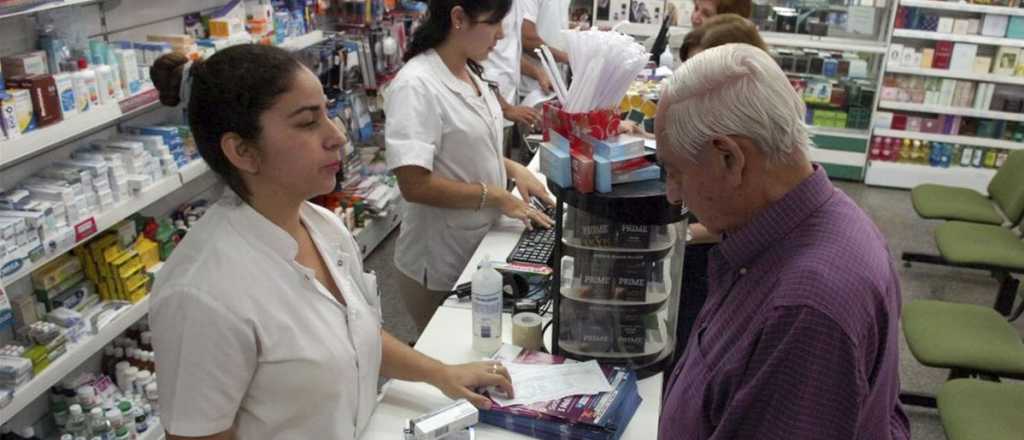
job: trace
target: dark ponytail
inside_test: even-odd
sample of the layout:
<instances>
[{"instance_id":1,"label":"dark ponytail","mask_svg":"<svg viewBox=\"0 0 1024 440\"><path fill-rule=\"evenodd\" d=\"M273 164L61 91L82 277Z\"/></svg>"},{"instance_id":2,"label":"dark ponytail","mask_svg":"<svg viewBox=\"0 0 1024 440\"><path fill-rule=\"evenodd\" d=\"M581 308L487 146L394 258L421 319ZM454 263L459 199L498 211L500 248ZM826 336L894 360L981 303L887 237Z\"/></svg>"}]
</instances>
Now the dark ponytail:
<instances>
[{"instance_id":1,"label":"dark ponytail","mask_svg":"<svg viewBox=\"0 0 1024 440\"><path fill-rule=\"evenodd\" d=\"M248 44L229 47L219 51L206 60L193 62L189 72L192 81L187 111L190 126L200 154L209 166L243 199L249 200L250 194L239 171L230 161L221 149L221 139L225 134L235 133L246 141L257 142L261 133L260 115L271 107L279 96L290 89L295 75L303 66L289 51L272 46ZM187 58L176 54L167 54L160 57L149 70L164 105L177 106L185 98L178 95Z\"/></svg>"},{"instance_id":2,"label":"dark ponytail","mask_svg":"<svg viewBox=\"0 0 1024 440\"><path fill-rule=\"evenodd\" d=\"M402 60L406 62L416 56L439 46L448 36L452 30L451 11L457 6L462 8L470 19L475 23L482 17L490 13L489 23L500 23L512 8L512 0L429 0L428 11L423 21L413 34ZM481 77L483 69L478 63L468 59L467 64L474 73Z\"/></svg>"}]
</instances>

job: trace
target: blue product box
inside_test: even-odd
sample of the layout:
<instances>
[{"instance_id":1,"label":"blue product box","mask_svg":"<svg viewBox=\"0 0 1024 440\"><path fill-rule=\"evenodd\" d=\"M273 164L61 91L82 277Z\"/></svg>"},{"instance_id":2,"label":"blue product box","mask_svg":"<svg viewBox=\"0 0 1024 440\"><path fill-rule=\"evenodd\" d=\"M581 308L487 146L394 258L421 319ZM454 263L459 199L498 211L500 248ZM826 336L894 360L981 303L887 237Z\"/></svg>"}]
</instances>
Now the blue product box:
<instances>
[{"instance_id":1,"label":"blue product box","mask_svg":"<svg viewBox=\"0 0 1024 440\"><path fill-rule=\"evenodd\" d=\"M661 176L661 167L656 164L651 164L653 165L626 173L613 175L612 184L619 184L652 180L658 180Z\"/></svg>"},{"instance_id":2,"label":"blue product box","mask_svg":"<svg viewBox=\"0 0 1024 440\"><path fill-rule=\"evenodd\" d=\"M1006 35L1007 38L1024 39L1024 16L1011 16L1009 22Z\"/></svg>"},{"instance_id":3,"label":"blue product box","mask_svg":"<svg viewBox=\"0 0 1024 440\"><path fill-rule=\"evenodd\" d=\"M612 191L613 178L612 173L612 161L602 156L595 155L593 159L595 163L596 172L595 173L595 191L602 193L608 193Z\"/></svg>"},{"instance_id":4,"label":"blue product box","mask_svg":"<svg viewBox=\"0 0 1024 440\"><path fill-rule=\"evenodd\" d=\"M621 135L611 139L599 140L588 136L583 139L593 146L593 152L595 157L599 156L614 161L645 154L645 149L643 139L631 136Z\"/></svg>"},{"instance_id":5,"label":"blue product box","mask_svg":"<svg viewBox=\"0 0 1024 440\"><path fill-rule=\"evenodd\" d=\"M550 143L554 146L568 153L571 147L569 140L564 137L558 133L554 130L549 130Z\"/></svg>"},{"instance_id":6,"label":"blue product box","mask_svg":"<svg viewBox=\"0 0 1024 440\"><path fill-rule=\"evenodd\" d=\"M551 143L542 143L540 150L540 169L542 174L562 188L572 188L571 157L567 148L563 149Z\"/></svg>"}]
</instances>

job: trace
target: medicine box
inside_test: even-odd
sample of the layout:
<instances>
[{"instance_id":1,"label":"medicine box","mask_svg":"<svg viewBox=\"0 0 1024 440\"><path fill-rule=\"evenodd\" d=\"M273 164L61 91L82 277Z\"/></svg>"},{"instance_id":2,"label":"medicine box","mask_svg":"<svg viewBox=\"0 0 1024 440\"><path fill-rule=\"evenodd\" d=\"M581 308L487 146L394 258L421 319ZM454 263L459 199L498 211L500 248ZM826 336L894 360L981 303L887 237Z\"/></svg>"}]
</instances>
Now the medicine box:
<instances>
[{"instance_id":1,"label":"medicine box","mask_svg":"<svg viewBox=\"0 0 1024 440\"><path fill-rule=\"evenodd\" d=\"M6 78L10 78L19 76L40 75L48 73L46 54L43 50L21 54L0 58L0 64Z\"/></svg>"},{"instance_id":2,"label":"medicine box","mask_svg":"<svg viewBox=\"0 0 1024 440\"><path fill-rule=\"evenodd\" d=\"M71 75L67 73L60 73L53 76L55 82L60 103L61 114L64 119L68 119L77 114L76 97L74 89L73 82Z\"/></svg>"},{"instance_id":3,"label":"medicine box","mask_svg":"<svg viewBox=\"0 0 1024 440\"><path fill-rule=\"evenodd\" d=\"M1024 39L1024 16L1014 16L1010 18L1006 34L1006 38Z\"/></svg>"},{"instance_id":4,"label":"medicine box","mask_svg":"<svg viewBox=\"0 0 1024 440\"><path fill-rule=\"evenodd\" d=\"M51 75L34 75L20 78L14 80L18 88L28 90L30 94L35 119L38 127L41 128L62 121L61 102L56 83L54 79Z\"/></svg>"},{"instance_id":5,"label":"medicine box","mask_svg":"<svg viewBox=\"0 0 1024 440\"><path fill-rule=\"evenodd\" d=\"M39 290L47 290L59 284L66 279L83 270L80 260L70 255L64 255L32 273L31 277L34 287Z\"/></svg>"},{"instance_id":6,"label":"medicine box","mask_svg":"<svg viewBox=\"0 0 1024 440\"><path fill-rule=\"evenodd\" d=\"M572 188L572 178L571 159L567 148L562 148L552 143L545 142L541 144L540 153L540 167L541 173L563 188ZM556 136L553 134L552 139Z\"/></svg>"},{"instance_id":7,"label":"medicine box","mask_svg":"<svg viewBox=\"0 0 1024 440\"><path fill-rule=\"evenodd\" d=\"M6 123L6 127L12 130L18 134L25 134L36 129L37 125L30 92L24 89L8 89L6 93L10 96L9 101L4 100L4 117L6 122L8 117L12 122Z\"/></svg>"},{"instance_id":8,"label":"medicine box","mask_svg":"<svg viewBox=\"0 0 1024 440\"><path fill-rule=\"evenodd\" d=\"M638 137L624 135L620 135L616 137L604 140L600 140L586 135L583 140L591 144L593 148L593 155L603 157L609 160L619 160L645 154L645 149L643 139Z\"/></svg>"}]
</instances>

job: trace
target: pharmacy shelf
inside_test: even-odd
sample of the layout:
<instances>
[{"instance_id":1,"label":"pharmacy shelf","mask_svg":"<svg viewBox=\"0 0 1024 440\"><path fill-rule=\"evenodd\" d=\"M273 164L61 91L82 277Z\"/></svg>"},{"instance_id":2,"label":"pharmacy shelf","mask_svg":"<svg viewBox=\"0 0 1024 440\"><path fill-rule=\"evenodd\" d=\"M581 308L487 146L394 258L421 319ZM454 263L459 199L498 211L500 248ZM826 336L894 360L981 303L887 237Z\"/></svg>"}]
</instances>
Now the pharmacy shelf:
<instances>
[{"instance_id":1,"label":"pharmacy shelf","mask_svg":"<svg viewBox=\"0 0 1024 440\"><path fill-rule=\"evenodd\" d=\"M198 159L191 162L180 169L179 173L182 185L186 184L204 175L210 171L208 164L203 159Z\"/></svg>"},{"instance_id":2,"label":"pharmacy shelf","mask_svg":"<svg viewBox=\"0 0 1024 440\"><path fill-rule=\"evenodd\" d=\"M1024 149L1024 143L1005 140L979 137L952 135L917 132L901 130L877 129L874 134L878 136L915 139L936 142L967 145L1006 149Z\"/></svg>"},{"instance_id":3,"label":"pharmacy shelf","mask_svg":"<svg viewBox=\"0 0 1024 440\"><path fill-rule=\"evenodd\" d=\"M391 202L387 215L368 218L365 222L363 227L354 230L353 235L360 248L363 259L367 258L399 225L405 206L404 200L399 199Z\"/></svg>"},{"instance_id":4,"label":"pharmacy shelf","mask_svg":"<svg viewBox=\"0 0 1024 440\"><path fill-rule=\"evenodd\" d=\"M918 185L928 183L952 186L973 189L983 194L987 194L987 187L989 182L996 173L994 169L952 166L948 168L933 167L926 165L874 161L869 164L865 178L865 183L871 185L896 188L911 189Z\"/></svg>"},{"instance_id":5,"label":"pharmacy shelf","mask_svg":"<svg viewBox=\"0 0 1024 440\"><path fill-rule=\"evenodd\" d=\"M981 74L970 72L959 72L943 69L920 68L896 66L891 66L886 69L887 73L903 74L969 80L974 81L1024 86L1024 77L1018 76L999 75L989 74Z\"/></svg>"},{"instance_id":6,"label":"pharmacy shelf","mask_svg":"<svg viewBox=\"0 0 1024 440\"><path fill-rule=\"evenodd\" d=\"M3 282L8 285L13 284L33 271L52 261L98 234L153 203L181 188L183 184L183 175L179 173L164 178L141 191L137 196L117 205L113 208L80 223L75 226L87 225L91 222L95 222L95 226L90 233L85 234L72 245L49 254L35 263L23 266L19 270L4 277ZM201 173L194 176L199 177Z\"/></svg>"},{"instance_id":7,"label":"pharmacy shelf","mask_svg":"<svg viewBox=\"0 0 1024 440\"><path fill-rule=\"evenodd\" d=\"M83 363L101 350L114 339L149 312L149 295L137 303L124 309L108 324L100 329L98 333L73 345L69 345L65 354L53 362L49 366L27 383L17 388L13 399L8 406L0 410L0 424L5 423L63 379Z\"/></svg>"},{"instance_id":8,"label":"pharmacy shelf","mask_svg":"<svg viewBox=\"0 0 1024 440\"><path fill-rule=\"evenodd\" d=\"M290 51L298 51L307 48L324 41L328 39L327 38L322 30L315 30L304 35L287 40L280 44L279 47L283 48Z\"/></svg>"},{"instance_id":9,"label":"pharmacy shelf","mask_svg":"<svg viewBox=\"0 0 1024 440\"><path fill-rule=\"evenodd\" d=\"M99 131L124 120L129 119L159 107L158 95L147 90L135 96L147 94L148 98L146 103L130 111L123 112L120 104L109 104L100 106L53 125L25 134L18 138L0 142L0 168L38 154Z\"/></svg>"},{"instance_id":10,"label":"pharmacy shelf","mask_svg":"<svg viewBox=\"0 0 1024 440\"><path fill-rule=\"evenodd\" d=\"M1024 39L1019 39L992 37L977 35L971 35L944 33L906 29L895 29L892 37L925 40L948 41L971 43L983 45L1000 46L1024 47Z\"/></svg>"},{"instance_id":11,"label":"pharmacy shelf","mask_svg":"<svg viewBox=\"0 0 1024 440\"><path fill-rule=\"evenodd\" d=\"M35 6L17 10L13 12L8 12L6 13L0 12L0 20L19 16L28 15L55 9L73 6L83 6L98 3L104 0L65 0L61 1L54 1Z\"/></svg>"},{"instance_id":12,"label":"pharmacy shelf","mask_svg":"<svg viewBox=\"0 0 1024 440\"><path fill-rule=\"evenodd\" d=\"M955 1L915 0L900 0L900 6L937 10L943 10L961 12L968 12L989 14L1024 16L1024 8L1016 8L996 6L978 5Z\"/></svg>"},{"instance_id":13,"label":"pharmacy shelf","mask_svg":"<svg viewBox=\"0 0 1024 440\"><path fill-rule=\"evenodd\" d=\"M810 134L815 135L833 136L838 137L851 138L867 140L870 138L870 134L869 130L865 129L834 128L830 127L822 127L810 125L807 127Z\"/></svg>"},{"instance_id":14,"label":"pharmacy shelf","mask_svg":"<svg viewBox=\"0 0 1024 440\"><path fill-rule=\"evenodd\" d=\"M860 168L864 167L866 159L866 153L844 151L825 149L811 146L808 148L810 157L813 162L848 166Z\"/></svg>"},{"instance_id":15,"label":"pharmacy shelf","mask_svg":"<svg viewBox=\"0 0 1024 440\"><path fill-rule=\"evenodd\" d=\"M844 52L857 52L881 54L887 53L888 48L885 42L850 38L826 37L803 34L772 32L760 32L762 38L769 46L796 47ZM657 36L661 25L631 23L622 23L614 29L626 34L649 37ZM674 26L669 29L669 35L684 35L692 29L688 26Z\"/></svg>"},{"instance_id":16,"label":"pharmacy shelf","mask_svg":"<svg viewBox=\"0 0 1024 440\"><path fill-rule=\"evenodd\" d=\"M141 435L137 437L137 440L165 440L165 434L164 429L160 423L156 422L145 432Z\"/></svg>"},{"instance_id":17,"label":"pharmacy shelf","mask_svg":"<svg viewBox=\"0 0 1024 440\"><path fill-rule=\"evenodd\" d=\"M1024 122L1024 113L1016 113L982 110L976 110L972 108L945 106L920 104L889 101L879 101L878 107L891 110L898 110L916 112L930 113L990 119Z\"/></svg>"}]
</instances>

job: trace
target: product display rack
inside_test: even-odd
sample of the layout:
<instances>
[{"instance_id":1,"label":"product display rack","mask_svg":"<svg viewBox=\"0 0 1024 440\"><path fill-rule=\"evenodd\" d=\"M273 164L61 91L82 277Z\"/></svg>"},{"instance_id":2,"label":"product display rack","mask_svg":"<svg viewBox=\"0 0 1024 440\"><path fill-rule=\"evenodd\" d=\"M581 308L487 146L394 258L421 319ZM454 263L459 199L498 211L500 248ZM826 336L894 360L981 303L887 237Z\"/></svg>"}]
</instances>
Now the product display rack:
<instances>
[{"instance_id":1,"label":"product display rack","mask_svg":"<svg viewBox=\"0 0 1024 440\"><path fill-rule=\"evenodd\" d=\"M0 410L0 423L5 423L38 398L46 393L80 365L89 359L140 319L148 314L150 297L146 296L143 300L124 309L108 324L100 329L97 333L73 345L69 345L67 352L55 360L45 369L28 382L17 388L13 399L10 404Z\"/></svg>"},{"instance_id":2,"label":"product display rack","mask_svg":"<svg viewBox=\"0 0 1024 440\"><path fill-rule=\"evenodd\" d=\"M857 181L863 180L870 136L870 127L858 129L807 125L813 146L809 149L812 160L822 164L826 169L831 177ZM880 85L882 59L888 50L887 41L867 38L855 38L848 36L823 36L781 32L763 31L759 33L765 42L774 49L785 48L854 53L862 56L868 63L868 80L876 85ZM659 31L659 25L628 23L623 23L615 28L626 34L644 38L653 38ZM669 29L670 41L677 42L692 29L687 26L676 26ZM877 8L881 14L889 14L889 8ZM875 102L871 102L870 109L872 113L877 110ZM831 7L837 10L846 10L846 7ZM888 32L880 31L883 36Z\"/></svg>"},{"instance_id":3,"label":"product display rack","mask_svg":"<svg viewBox=\"0 0 1024 440\"><path fill-rule=\"evenodd\" d=\"M665 197L664 181L656 180L616 185L611 193L582 194L572 189L565 189L548 180L548 187L556 198L554 268L553 290L554 308L552 347L554 353L579 360L594 359L605 365L625 365L636 369L641 378L661 372L663 360L670 359L675 347L675 335L685 243L679 236L685 233L688 217L679 206L670 204Z\"/></svg>"},{"instance_id":4,"label":"product display rack","mask_svg":"<svg viewBox=\"0 0 1024 440\"><path fill-rule=\"evenodd\" d=\"M22 135L18 138L0 141L0 172L22 166L39 167L40 156L163 107L154 88L149 86L138 93L117 102L101 105L63 121ZM29 281L26 275L61 256L125 219L196 181L202 180L202 188L209 188L214 182L211 171L204 161L197 159L182 167L175 173L164 177L119 203L72 227L78 232L74 243L46 254L41 258L5 274L0 281L9 294ZM24 412L27 417L36 418L41 406L33 404L41 399L51 388L92 358L126 329L148 315L149 296L138 303L124 309L95 335L87 336L77 343L68 345L68 351L28 382L17 388L13 400L0 410L0 425L16 419L21 423L20 413ZM0 20L27 16L59 8L103 3L102 0L69 0L61 2L53 2L8 13L0 13ZM317 30L287 40L279 46L291 51L298 51L315 46L334 37L333 33ZM146 440L162 440L164 436L163 428L157 424L139 437ZM162 262L149 272L155 275ZM190 191L197 191L201 186L191 186ZM365 247L374 248L380 243L378 242Z\"/></svg>"},{"instance_id":5,"label":"product display rack","mask_svg":"<svg viewBox=\"0 0 1024 440\"><path fill-rule=\"evenodd\" d=\"M969 132L961 135L958 130L926 130L916 127L890 126L877 120L873 124L871 140L889 138L898 140L909 139L931 148L941 144L952 157L948 168L926 163L909 163L885 161L872 157L865 172L865 184L908 189L924 183L933 183L970 188L986 194L988 182L996 171L993 167L958 166L955 152L964 148L1010 150L1024 148L1023 144L1004 131L1014 124L1024 124L1024 113L993 110L985 107L986 103L979 107L973 107L894 101L891 94L884 97L880 92L875 116L881 111L892 112L903 117L943 121L949 118L972 118L977 123L995 124L998 128L995 133ZM900 44L915 51L922 48L936 50L939 44L977 44L977 55L990 54L994 64L998 47L1024 48L1024 39L990 36L970 33L940 32L933 26L924 31L911 23L899 23L900 8L913 8L917 14L933 15L942 18L963 20L976 19L982 22L987 14L1015 17L1024 16L1024 8L971 4L953 1L915 0L900 0L892 12L889 41L892 52ZM894 52L886 57L882 72L883 82L900 81L900 77L890 79L887 75L902 75L926 80L968 82L973 83L974 93L985 83L993 87L1024 87L1024 77L953 68L935 64L929 67L926 60L919 65L907 66L903 56ZM898 23L905 28L897 28Z\"/></svg>"}]
</instances>

